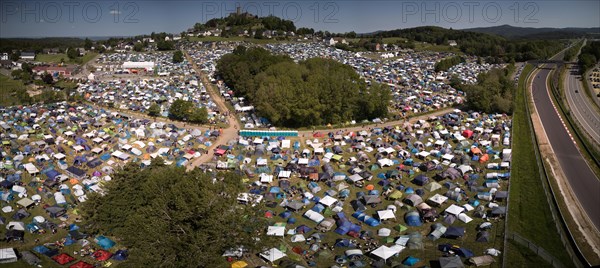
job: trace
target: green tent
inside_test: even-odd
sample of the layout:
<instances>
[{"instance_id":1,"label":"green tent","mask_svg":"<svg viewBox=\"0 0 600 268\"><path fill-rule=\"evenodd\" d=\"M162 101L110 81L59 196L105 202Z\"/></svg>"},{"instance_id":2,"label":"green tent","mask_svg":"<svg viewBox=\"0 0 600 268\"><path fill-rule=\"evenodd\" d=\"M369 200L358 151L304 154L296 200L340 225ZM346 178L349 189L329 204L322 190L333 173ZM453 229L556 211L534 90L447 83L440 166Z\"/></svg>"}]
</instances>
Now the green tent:
<instances>
[{"instance_id":1,"label":"green tent","mask_svg":"<svg viewBox=\"0 0 600 268\"><path fill-rule=\"evenodd\" d=\"M402 198L402 192L398 190L394 190L388 197L389 199L396 200Z\"/></svg>"},{"instance_id":2,"label":"green tent","mask_svg":"<svg viewBox=\"0 0 600 268\"><path fill-rule=\"evenodd\" d=\"M407 227L401 224L397 224L399 225L395 226L395 229L399 231L400 232L402 232L407 230Z\"/></svg>"}]
</instances>

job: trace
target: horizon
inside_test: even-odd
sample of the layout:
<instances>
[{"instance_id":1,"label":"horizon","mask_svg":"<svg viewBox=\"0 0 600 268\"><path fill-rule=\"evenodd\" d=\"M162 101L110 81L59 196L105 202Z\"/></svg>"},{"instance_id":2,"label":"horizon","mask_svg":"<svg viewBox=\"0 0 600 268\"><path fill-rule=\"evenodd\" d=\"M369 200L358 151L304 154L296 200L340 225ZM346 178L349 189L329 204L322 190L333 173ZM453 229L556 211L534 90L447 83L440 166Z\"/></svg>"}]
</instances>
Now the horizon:
<instances>
[{"instance_id":1,"label":"horizon","mask_svg":"<svg viewBox=\"0 0 600 268\"><path fill-rule=\"evenodd\" d=\"M30 36L22 36L4 37L0 37L0 39L31 39L54 38L76 38L83 39L88 38L93 41L111 38L128 38L143 35L149 35L152 33L145 33L147 34L127 35L117 35L95 36ZM446 29L461 30L461 31L479 28L489 28L507 26L518 28L523 28L542 29L547 28L560 30L569 29L599 29L600 31L600 26L592 27L575 27L571 26L563 27L527 27L506 24L497 26L483 27L463 28L441 27ZM402 29L407 29L421 27L440 27L442 26L428 25L422 25L413 27L403 28L383 29L370 32L356 33L358 35L362 35L371 34L382 31L388 31ZM167 34L178 34L181 32L167 32ZM315 31L319 31L317 28Z\"/></svg>"},{"instance_id":2,"label":"horizon","mask_svg":"<svg viewBox=\"0 0 600 268\"><path fill-rule=\"evenodd\" d=\"M569 1L570 9L565 10L559 1L536 1L526 2L488 1L478 2L456 1L374 1L366 3L352 0L323 2L293 1L270 2L230 1L218 2L179 0L166 4L159 1L105 2L82 1L78 2L68 2L64 1L52 2L10 0L0 3L0 38L91 37L105 38L114 37L127 37L150 34L152 32L163 32L176 34L191 28L196 22L205 23L208 19L225 17L235 12L238 5L242 11L262 17L271 15L293 21L297 28L304 27L335 33L355 32L361 34L389 30L411 28L422 26L436 26L460 30L473 28L492 27L505 25L529 28L593 28L600 27L600 14L596 11L600 9L600 1Z\"/></svg>"}]
</instances>

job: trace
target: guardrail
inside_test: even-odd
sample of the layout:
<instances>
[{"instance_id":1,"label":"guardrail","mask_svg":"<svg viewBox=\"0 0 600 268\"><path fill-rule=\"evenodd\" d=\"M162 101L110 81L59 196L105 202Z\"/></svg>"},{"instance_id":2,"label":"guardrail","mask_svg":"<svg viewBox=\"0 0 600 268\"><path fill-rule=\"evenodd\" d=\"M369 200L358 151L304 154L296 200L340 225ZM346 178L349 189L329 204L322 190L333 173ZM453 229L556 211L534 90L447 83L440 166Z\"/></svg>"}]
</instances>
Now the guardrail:
<instances>
[{"instance_id":1,"label":"guardrail","mask_svg":"<svg viewBox=\"0 0 600 268\"><path fill-rule=\"evenodd\" d=\"M506 237L528 248L534 252L540 257L550 263L553 267L558 268L564 268L565 266L557 259L545 250L532 242L516 233L510 232L506 232ZM506 256L506 254L503 255Z\"/></svg>"},{"instance_id":2,"label":"guardrail","mask_svg":"<svg viewBox=\"0 0 600 268\"><path fill-rule=\"evenodd\" d=\"M542 172L540 172L540 177L545 194L547 198L553 220L556 225L559 235L564 246L574 265L579 268L584 267L589 267L590 265L587 261L576 243L570 230L564 219L564 217L557 202L555 193L549 178L544 162L541 158L541 154L539 148L539 142L534 130L529 107L529 92L526 87L527 100L526 107L526 111L528 115L528 125L531 131L531 137L534 143L534 150L539 167ZM525 81L528 88L530 76L536 72L535 68L528 76ZM566 228L567 233L564 232Z\"/></svg>"}]
</instances>

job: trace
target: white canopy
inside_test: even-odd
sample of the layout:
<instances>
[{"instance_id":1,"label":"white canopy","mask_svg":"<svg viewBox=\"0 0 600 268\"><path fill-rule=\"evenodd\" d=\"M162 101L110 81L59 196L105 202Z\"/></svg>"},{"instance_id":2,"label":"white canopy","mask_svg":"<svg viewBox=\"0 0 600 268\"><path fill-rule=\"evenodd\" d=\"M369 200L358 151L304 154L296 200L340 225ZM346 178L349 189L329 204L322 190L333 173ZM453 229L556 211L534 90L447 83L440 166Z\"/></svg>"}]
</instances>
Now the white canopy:
<instances>
[{"instance_id":1,"label":"white canopy","mask_svg":"<svg viewBox=\"0 0 600 268\"><path fill-rule=\"evenodd\" d=\"M396 218L393 210L391 210L385 209L387 210L383 210L377 211L378 216L380 220L394 219Z\"/></svg>"},{"instance_id":2,"label":"white canopy","mask_svg":"<svg viewBox=\"0 0 600 268\"><path fill-rule=\"evenodd\" d=\"M319 204L320 203L328 207L332 205L336 202L338 200L328 195L323 198L319 200Z\"/></svg>"},{"instance_id":3,"label":"white canopy","mask_svg":"<svg viewBox=\"0 0 600 268\"><path fill-rule=\"evenodd\" d=\"M384 245L372 251L371 254L372 254L384 260L386 260L391 257L401 252L403 250L397 247L393 247L391 248Z\"/></svg>"},{"instance_id":4,"label":"white canopy","mask_svg":"<svg viewBox=\"0 0 600 268\"><path fill-rule=\"evenodd\" d=\"M285 233L285 227L281 226L269 226L267 231L267 235L272 236L278 236L283 237Z\"/></svg>"},{"instance_id":5,"label":"white canopy","mask_svg":"<svg viewBox=\"0 0 600 268\"><path fill-rule=\"evenodd\" d=\"M464 208L456 205L454 204L450 205L445 211L446 212L454 215L457 216L464 211Z\"/></svg>"},{"instance_id":6,"label":"white canopy","mask_svg":"<svg viewBox=\"0 0 600 268\"><path fill-rule=\"evenodd\" d=\"M261 253L260 252L260 256L266 260L273 263L274 262L286 256L286 254L282 252L278 249L277 248L273 248Z\"/></svg>"}]
</instances>

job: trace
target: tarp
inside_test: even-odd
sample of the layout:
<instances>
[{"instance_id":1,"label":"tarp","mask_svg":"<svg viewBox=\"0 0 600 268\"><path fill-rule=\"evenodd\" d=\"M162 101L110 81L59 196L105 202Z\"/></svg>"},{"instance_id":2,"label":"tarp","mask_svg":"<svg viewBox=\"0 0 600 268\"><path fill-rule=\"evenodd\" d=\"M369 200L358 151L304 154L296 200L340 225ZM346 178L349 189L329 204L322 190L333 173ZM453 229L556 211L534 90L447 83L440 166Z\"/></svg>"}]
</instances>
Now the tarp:
<instances>
[{"instance_id":1,"label":"tarp","mask_svg":"<svg viewBox=\"0 0 600 268\"><path fill-rule=\"evenodd\" d=\"M75 260L76 259L66 253L62 253L58 255L57 255L51 258L59 264L62 265L64 265Z\"/></svg>"}]
</instances>

